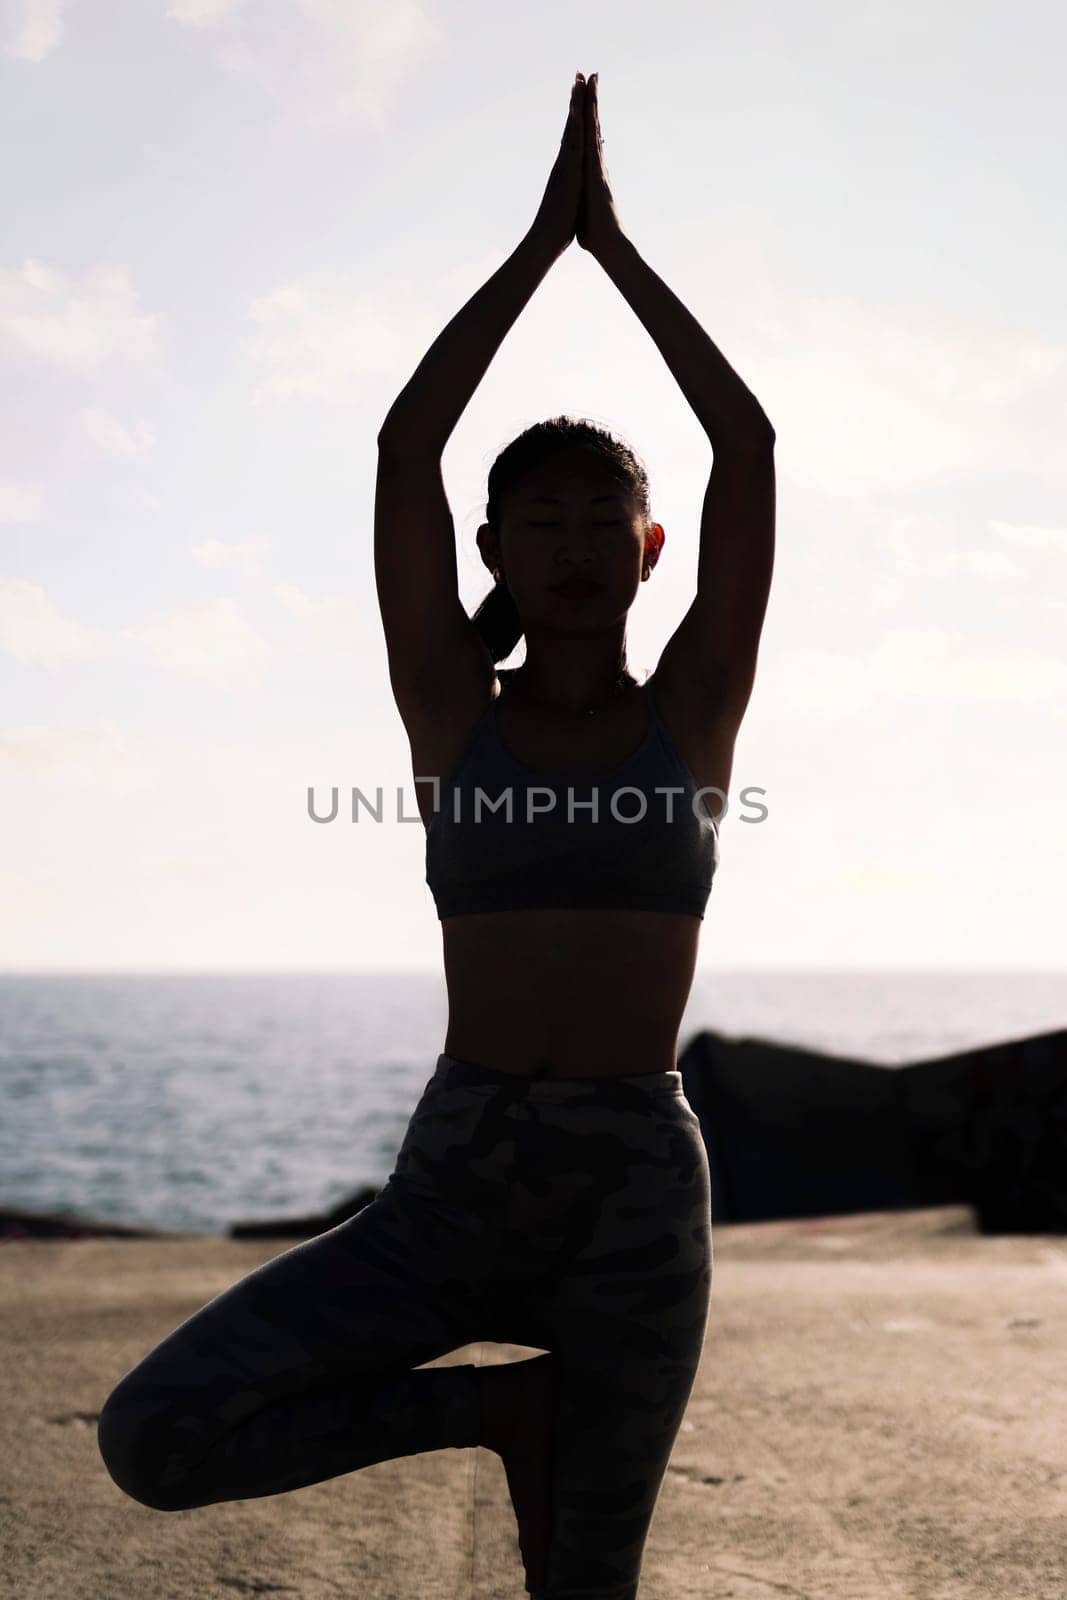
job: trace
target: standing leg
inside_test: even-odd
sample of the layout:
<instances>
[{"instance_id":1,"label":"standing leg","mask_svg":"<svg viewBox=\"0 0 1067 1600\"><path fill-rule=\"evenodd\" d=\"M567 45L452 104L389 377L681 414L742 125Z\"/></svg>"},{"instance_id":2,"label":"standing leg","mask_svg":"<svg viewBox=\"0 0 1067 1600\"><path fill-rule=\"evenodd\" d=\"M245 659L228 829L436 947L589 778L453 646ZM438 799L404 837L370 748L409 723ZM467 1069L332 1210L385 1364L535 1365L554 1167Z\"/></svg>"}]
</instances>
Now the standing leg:
<instances>
[{"instance_id":1,"label":"standing leg","mask_svg":"<svg viewBox=\"0 0 1067 1600\"><path fill-rule=\"evenodd\" d=\"M659 1097L639 1107L613 1103L607 1090L599 1103L538 1103L531 1109L529 1217L514 1245L527 1238L528 1303L515 1314L558 1359L559 1383L550 1538L544 1591L533 1600L635 1600L645 1543L673 1445L685 1413L703 1348L711 1291L712 1263L710 1175L698 1121L684 1098Z\"/></svg>"}]
</instances>

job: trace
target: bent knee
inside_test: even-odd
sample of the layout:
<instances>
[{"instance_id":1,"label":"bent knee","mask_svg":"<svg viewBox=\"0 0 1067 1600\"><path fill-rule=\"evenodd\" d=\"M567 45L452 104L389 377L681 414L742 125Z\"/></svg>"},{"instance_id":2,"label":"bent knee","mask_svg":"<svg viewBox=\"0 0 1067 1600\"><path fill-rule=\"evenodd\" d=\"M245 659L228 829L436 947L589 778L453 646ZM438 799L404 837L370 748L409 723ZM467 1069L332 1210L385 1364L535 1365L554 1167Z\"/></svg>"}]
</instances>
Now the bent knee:
<instances>
[{"instance_id":1,"label":"bent knee","mask_svg":"<svg viewBox=\"0 0 1067 1600\"><path fill-rule=\"evenodd\" d=\"M188 1509L200 1503L183 1466L179 1431L173 1413L160 1405L157 1390L154 1404L152 1386L137 1384L132 1375L121 1382L104 1403L98 1422L97 1441L100 1454L113 1481L125 1494L154 1510L173 1511Z\"/></svg>"}]
</instances>

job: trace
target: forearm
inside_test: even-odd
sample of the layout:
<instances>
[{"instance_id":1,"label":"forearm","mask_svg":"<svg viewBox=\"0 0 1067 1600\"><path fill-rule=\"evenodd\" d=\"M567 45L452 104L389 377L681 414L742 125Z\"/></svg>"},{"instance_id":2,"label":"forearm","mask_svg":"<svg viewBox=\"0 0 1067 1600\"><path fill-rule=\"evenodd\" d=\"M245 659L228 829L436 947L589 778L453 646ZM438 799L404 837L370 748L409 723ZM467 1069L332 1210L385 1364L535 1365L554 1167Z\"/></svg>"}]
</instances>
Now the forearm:
<instances>
[{"instance_id":1,"label":"forearm","mask_svg":"<svg viewBox=\"0 0 1067 1600\"><path fill-rule=\"evenodd\" d=\"M506 260L457 313L438 336L391 407L378 435L379 445L393 445L405 452L440 453L507 333L560 253L544 244L535 233L529 232Z\"/></svg>"},{"instance_id":2,"label":"forearm","mask_svg":"<svg viewBox=\"0 0 1067 1600\"><path fill-rule=\"evenodd\" d=\"M621 234L597 256L601 265L649 332L714 448L745 445L774 431L762 407L692 315L658 275L646 263L628 237Z\"/></svg>"}]
</instances>

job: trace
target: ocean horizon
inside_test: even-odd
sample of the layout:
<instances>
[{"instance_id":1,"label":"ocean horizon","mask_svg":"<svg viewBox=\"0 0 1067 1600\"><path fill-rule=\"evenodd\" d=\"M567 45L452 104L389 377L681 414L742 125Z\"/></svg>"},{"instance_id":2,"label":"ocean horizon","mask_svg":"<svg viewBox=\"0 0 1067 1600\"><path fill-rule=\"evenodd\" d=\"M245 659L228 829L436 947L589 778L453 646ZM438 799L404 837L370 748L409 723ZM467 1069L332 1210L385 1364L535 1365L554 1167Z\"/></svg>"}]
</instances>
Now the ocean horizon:
<instances>
[{"instance_id":1,"label":"ocean horizon","mask_svg":"<svg viewBox=\"0 0 1067 1600\"><path fill-rule=\"evenodd\" d=\"M197 1232L223 1232L235 1221L324 1211L361 1186L386 1181L408 1119L441 1050L448 1022L443 973L256 972L0 973L0 1081L5 1109L0 1128L0 1205L40 1211L65 1211L133 1225ZM679 1035L679 1056L694 1034L709 1028L732 1037L755 1037L895 1066L1067 1027L1067 972L806 971L698 971Z\"/></svg>"}]
</instances>

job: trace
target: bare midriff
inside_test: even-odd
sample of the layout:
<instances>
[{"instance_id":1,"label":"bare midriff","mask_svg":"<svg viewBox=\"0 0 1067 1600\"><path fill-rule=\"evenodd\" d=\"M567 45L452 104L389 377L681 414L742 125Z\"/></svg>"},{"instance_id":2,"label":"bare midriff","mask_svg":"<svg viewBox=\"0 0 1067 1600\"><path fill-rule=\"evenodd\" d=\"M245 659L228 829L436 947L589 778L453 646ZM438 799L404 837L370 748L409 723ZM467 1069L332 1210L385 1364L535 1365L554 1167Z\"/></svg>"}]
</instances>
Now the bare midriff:
<instances>
[{"instance_id":1,"label":"bare midriff","mask_svg":"<svg viewBox=\"0 0 1067 1600\"><path fill-rule=\"evenodd\" d=\"M450 1008L444 1053L497 1071L544 1077L636 1075L677 1069L678 1034L694 976L701 921L695 915L671 912L574 910L569 908L468 914L442 919L445 974Z\"/></svg>"}]
</instances>

